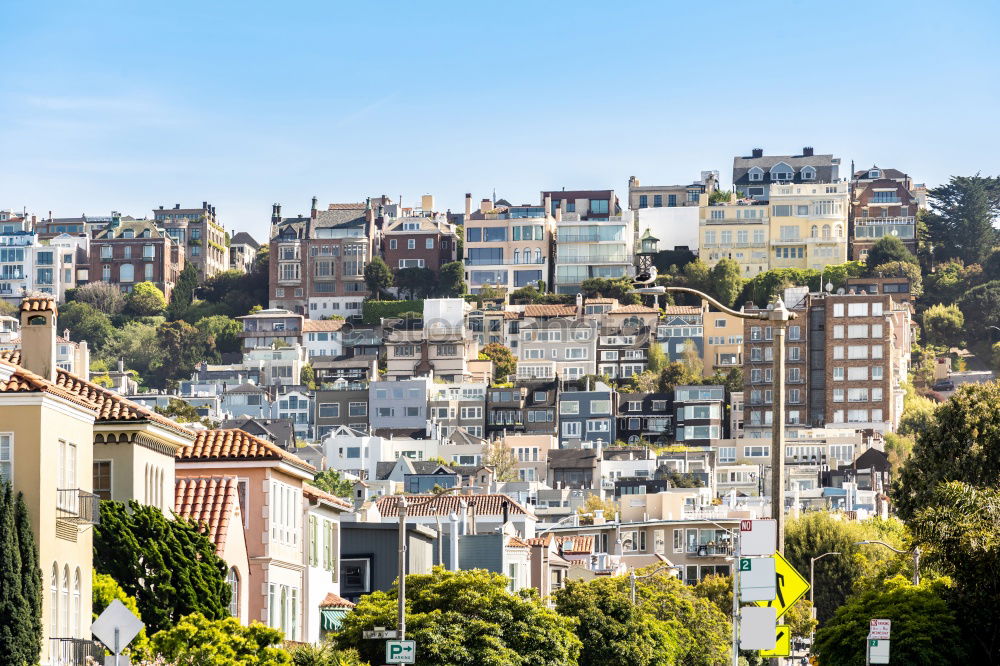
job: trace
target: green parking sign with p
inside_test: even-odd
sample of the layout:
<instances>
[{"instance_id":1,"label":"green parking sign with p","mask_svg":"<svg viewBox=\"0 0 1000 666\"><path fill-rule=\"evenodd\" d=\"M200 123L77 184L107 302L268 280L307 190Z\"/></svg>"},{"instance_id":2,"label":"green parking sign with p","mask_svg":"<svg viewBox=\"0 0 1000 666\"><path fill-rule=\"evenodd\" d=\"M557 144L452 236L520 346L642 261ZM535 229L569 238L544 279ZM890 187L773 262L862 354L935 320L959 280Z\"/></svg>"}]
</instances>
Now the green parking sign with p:
<instances>
[{"instance_id":1,"label":"green parking sign with p","mask_svg":"<svg viewBox=\"0 0 1000 666\"><path fill-rule=\"evenodd\" d=\"M416 647L415 641L409 640L391 640L386 642L386 661L390 664L415 664Z\"/></svg>"}]
</instances>

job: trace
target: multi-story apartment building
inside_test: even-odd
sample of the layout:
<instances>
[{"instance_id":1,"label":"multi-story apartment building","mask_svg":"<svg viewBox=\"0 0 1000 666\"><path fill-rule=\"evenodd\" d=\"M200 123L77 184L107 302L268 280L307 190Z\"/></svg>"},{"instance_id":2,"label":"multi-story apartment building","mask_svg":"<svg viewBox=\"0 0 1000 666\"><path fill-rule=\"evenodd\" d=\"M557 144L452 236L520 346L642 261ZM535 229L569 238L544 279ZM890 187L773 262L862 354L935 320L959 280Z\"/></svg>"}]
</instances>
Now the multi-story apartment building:
<instances>
[{"instance_id":1,"label":"multi-story apartment building","mask_svg":"<svg viewBox=\"0 0 1000 666\"><path fill-rule=\"evenodd\" d=\"M750 156L734 156L732 181L735 190L752 199L760 201L768 201L770 197L770 188L775 184L800 184L833 183L838 181L839 175L840 158L835 158L832 154L816 155L812 147L804 147L800 155L765 156L761 148L754 148Z\"/></svg>"},{"instance_id":2,"label":"multi-story apartment building","mask_svg":"<svg viewBox=\"0 0 1000 666\"><path fill-rule=\"evenodd\" d=\"M704 353L704 311L700 306L666 305L664 318L657 324L656 340L661 346L670 361L679 361L684 360L687 348L693 343L696 356L700 359Z\"/></svg>"},{"instance_id":3,"label":"multi-story apartment building","mask_svg":"<svg viewBox=\"0 0 1000 666\"><path fill-rule=\"evenodd\" d=\"M178 203L171 209L166 209L162 206L152 211L157 225L169 236L185 249L186 261L192 263L198 271L199 279L203 281L229 268L229 250L226 244L226 231L217 221L215 207L204 201L201 208L182 209Z\"/></svg>"},{"instance_id":4,"label":"multi-story apartment building","mask_svg":"<svg viewBox=\"0 0 1000 666\"><path fill-rule=\"evenodd\" d=\"M49 239L61 234L83 235L91 238L98 231L114 220L125 222L136 220L133 216L121 216L117 211L107 216L93 216L83 215L71 218L53 218L50 211L49 217L39 220L34 226L41 239Z\"/></svg>"},{"instance_id":5,"label":"multi-story apartment building","mask_svg":"<svg viewBox=\"0 0 1000 666\"><path fill-rule=\"evenodd\" d=\"M551 284L552 229L555 221L546 211L544 206L508 206L496 207L486 198L477 212L469 212L465 224L465 253L466 279L471 293L477 293L486 285L511 290L527 286L537 286L541 283ZM471 209L471 197L467 195L467 207Z\"/></svg>"},{"instance_id":6,"label":"multi-story apartment building","mask_svg":"<svg viewBox=\"0 0 1000 666\"><path fill-rule=\"evenodd\" d=\"M728 424L726 413L726 392L724 386L714 385L675 387L673 404L675 417L675 440L694 446L707 446L711 441L725 437Z\"/></svg>"},{"instance_id":7,"label":"multi-story apartment building","mask_svg":"<svg viewBox=\"0 0 1000 666\"><path fill-rule=\"evenodd\" d=\"M168 301L185 263L185 248L149 220L126 221L115 218L95 234L90 244L90 260L89 277L91 281L103 281L117 286L123 291L130 291L135 284L141 282L152 282L162 291Z\"/></svg>"},{"instance_id":8,"label":"multi-story apartment building","mask_svg":"<svg viewBox=\"0 0 1000 666\"><path fill-rule=\"evenodd\" d=\"M708 266L713 266L723 259L729 259L738 263L743 277L751 277L769 269L770 228L768 212L769 208L766 203L748 199L726 202L708 203L708 196L702 196L699 210L699 256Z\"/></svg>"},{"instance_id":9,"label":"multi-story apartment building","mask_svg":"<svg viewBox=\"0 0 1000 666\"><path fill-rule=\"evenodd\" d=\"M641 320L637 318L621 326L607 325L600 329L597 344L597 374L606 376L611 379L627 379L644 371L647 366L647 355L650 344L657 344L655 337L656 311L641 305L630 305L617 310L633 310L638 314L648 315L646 319Z\"/></svg>"},{"instance_id":10,"label":"multi-story apartment building","mask_svg":"<svg viewBox=\"0 0 1000 666\"><path fill-rule=\"evenodd\" d=\"M433 381L429 376L393 381L372 381L369 385L369 421L372 433L390 436L417 434L422 437L427 435L429 427L428 410L428 396L433 386Z\"/></svg>"},{"instance_id":11,"label":"multi-story apartment building","mask_svg":"<svg viewBox=\"0 0 1000 666\"><path fill-rule=\"evenodd\" d=\"M637 445L642 440L652 443L664 443L670 439L674 429L672 424L674 418L671 393L655 393L639 392L637 393L620 393L617 414L617 438L632 446Z\"/></svg>"},{"instance_id":12,"label":"multi-story apartment building","mask_svg":"<svg viewBox=\"0 0 1000 666\"><path fill-rule=\"evenodd\" d=\"M305 551L308 543L303 525L303 494L305 485L312 479L316 471L311 465L271 443L239 430L208 430L199 432L193 445L177 453L176 474L179 478L229 475L237 477L249 562L249 580L244 582L250 591L247 615L251 621L260 621L283 632L286 640L303 641L304 614L319 611L304 608L306 577Z\"/></svg>"},{"instance_id":13,"label":"multi-story apartment building","mask_svg":"<svg viewBox=\"0 0 1000 666\"><path fill-rule=\"evenodd\" d=\"M725 371L743 366L743 349L744 319L723 312L709 311L708 302L703 302L703 319L704 343L702 358L705 376L711 376L718 370Z\"/></svg>"},{"instance_id":14,"label":"multi-story apartment building","mask_svg":"<svg viewBox=\"0 0 1000 666\"><path fill-rule=\"evenodd\" d=\"M272 207L269 270L269 302L271 308L282 308L317 319L332 314L347 316L360 314L361 304L368 292L364 280L364 269L372 256L375 215L370 203L330 204L328 210L318 211L315 197L310 215L282 218L280 204Z\"/></svg>"},{"instance_id":15,"label":"multi-story apartment building","mask_svg":"<svg viewBox=\"0 0 1000 666\"><path fill-rule=\"evenodd\" d=\"M598 334L598 320L593 317L584 317L583 311L584 305L583 298L578 296L576 306L560 305L530 305L525 307L523 319L519 327L520 341L516 350L518 360L517 379L573 379L596 373L596 346Z\"/></svg>"},{"instance_id":16,"label":"multi-story apartment building","mask_svg":"<svg viewBox=\"0 0 1000 666\"><path fill-rule=\"evenodd\" d=\"M916 252L916 217L920 204L913 192L913 183L909 176L895 169L882 169L875 166L854 173L851 181L850 222L851 259L865 260L870 249L881 237L894 236L900 239L911 252Z\"/></svg>"},{"instance_id":17,"label":"multi-story apartment building","mask_svg":"<svg viewBox=\"0 0 1000 666\"><path fill-rule=\"evenodd\" d=\"M770 188L770 268L807 268L819 270L828 265L844 263L847 259L847 221L850 196L848 182L814 183L772 184Z\"/></svg>"},{"instance_id":18,"label":"multi-story apartment building","mask_svg":"<svg viewBox=\"0 0 1000 666\"><path fill-rule=\"evenodd\" d=\"M437 438L446 438L452 435L456 429L460 428L475 438L483 438L485 433L486 395L487 384L483 382L461 382L463 383L434 384L429 395L429 416L432 422L433 435Z\"/></svg>"},{"instance_id":19,"label":"multi-story apartment building","mask_svg":"<svg viewBox=\"0 0 1000 666\"><path fill-rule=\"evenodd\" d=\"M229 250L229 269L239 271L245 273L249 272L252 268L261 245L246 232L241 231L232 235L230 239Z\"/></svg>"},{"instance_id":20,"label":"multi-story apartment building","mask_svg":"<svg viewBox=\"0 0 1000 666\"><path fill-rule=\"evenodd\" d=\"M560 392L559 407L559 435L560 443L563 448L591 448L600 449L614 443L616 439L616 409L617 393L603 382L598 381L590 384L574 386Z\"/></svg>"},{"instance_id":21,"label":"multi-story apartment building","mask_svg":"<svg viewBox=\"0 0 1000 666\"><path fill-rule=\"evenodd\" d=\"M443 215L438 216L430 215L417 217L406 217L385 221L381 231L381 252L387 264L394 271L405 268L426 268L437 274L442 265L454 261L457 255L458 237L454 229Z\"/></svg>"},{"instance_id":22,"label":"multi-story apartment building","mask_svg":"<svg viewBox=\"0 0 1000 666\"><path fill-rule=\"evenodd\" d=\"M486 400L486 433L487 438L506 437L513 433L523 433L527 435L555 435L557 431L556 411L558 403L558 381L552 380L519 380L511 387L497 387L488 389Z\"/></svg>"},{"instance_id":23,"label":"multi-story apartment building","mask_svg":"<svg viewBox=\"0 0 1000 666\"><path fill-rule=\"evenodd\" d=\"M478 344L464 324L465 302L461 299L426 299L423 305L423 319L400 319L384 320L383 324L386 353L386 376L390 379L402 379L430 374L449 382L459 382L471 377L470 360L478 359Z\"/></svg>"},{"instance_id":24,"label":"multi-story apartment building","mask_svg":"<svg viewBox=\"0 0 1000 666\"><path fill-rule=\"evenodd\" d=\"M613 190L581 191L563 191L542 192L541 200L555 217L555 255L554 292L559 293L577 293L583 280L591 278L619 278L629 276L633 271L633 251L636 234L631 210L623 212Z\"/></svg>"},{"instance_id":25,"label":"multi-story apartment building","mask_svg":"<svg viewBox=\"0 0 1000 666\"><path fill-rule=\"evenodd\" d=\"M698 206L701 194L708 195L719 189L718 171L704 171L701 175L701 179L688 185L666 185L662 186L652 185L641 186L638 177L632 176L629 180L629 209L633 211L648 208Z\"/></svg>"},{"instance_id":26,"label":"multi-story apartment building","mask_svg":"<svg viewBox=\"0 0 1000 666\"><path fill-rule=\"evenodd\" d=\"M361 432L368 430L369 412L369 393L367 381L358 381L352 382L342 381L325 386L315 392L315 401L316 409L314 420L317 440L322 440L331 432L342 426Z\"/></svg>"},{"instance_id":27,"label":"multi-story apartment building","mask_svg":"<svg viewBox=\"0 0 1000 666\"><path fill-rule=\"evenodd\" d=\"M303 315L279 308L271 308L262 310L237 318L241 323L244 329L238 334L242 341L242 348L244 352L259 348L272 348L275 342L286 345L302 344L303 338Z\"/></svg>"},{"instance_id":28,"label":"multi-story apartment building","mask_svg":"<svg viewBox=\"0 0 1000 666\"><path fill-rule=\"evenodd\" d=\"M64 298L66 289L75 286L77 253L42 243L28 220L17 218L10 218L0 223L0 296L14 306L23 298L36 293L51 295L61 302Z\"/></svg>"}]
</instances>

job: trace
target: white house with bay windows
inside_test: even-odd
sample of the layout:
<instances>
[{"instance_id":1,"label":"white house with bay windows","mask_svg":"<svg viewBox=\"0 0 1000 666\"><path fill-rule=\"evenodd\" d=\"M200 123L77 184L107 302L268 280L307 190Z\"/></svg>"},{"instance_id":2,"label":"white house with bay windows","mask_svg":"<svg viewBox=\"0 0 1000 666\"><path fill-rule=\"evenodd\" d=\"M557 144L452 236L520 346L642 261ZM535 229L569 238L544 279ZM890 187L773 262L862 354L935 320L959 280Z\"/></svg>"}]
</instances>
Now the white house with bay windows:
<instances>
[{"instance_id":1,"label":"white house with bay windows","mask_svg":"<svg viewBox=\"0 0 1000 666\"><path fill-rule=\"evenodd\" d=\"M304 621L303 626L303 640L310 643L320 643L324 632L337 628L329 625L329 617L325 617L320 607L329 594L340 596L340 514L353 509L353 505L346 500L329 494L309 484L304 484L302 489L306 546L304 551L305 581L303 592ZM323 626L326 619L327 626Z\"/></svg>"}]
</instances>

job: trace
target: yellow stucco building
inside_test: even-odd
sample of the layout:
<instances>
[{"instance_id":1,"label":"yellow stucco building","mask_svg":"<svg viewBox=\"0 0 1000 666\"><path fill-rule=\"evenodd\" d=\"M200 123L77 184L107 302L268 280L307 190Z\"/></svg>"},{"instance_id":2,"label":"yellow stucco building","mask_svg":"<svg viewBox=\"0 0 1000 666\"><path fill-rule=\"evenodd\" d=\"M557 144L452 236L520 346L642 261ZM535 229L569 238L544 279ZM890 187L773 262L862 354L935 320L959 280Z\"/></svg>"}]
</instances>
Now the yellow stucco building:
<instances>
[{"instance_id":1,"label":"yellow stucco building","mask_svg":"<svg viewBox=\"0 0 1000 666\"><path fill-rule=\"evenodd\" d=\"M772 185L770 189L769 214L770 238L770 268L806 268L819 270L828 265L847 262L847 224L849 204L848 182L833 183L787 184Z\"/></svg>"}]
</instances>

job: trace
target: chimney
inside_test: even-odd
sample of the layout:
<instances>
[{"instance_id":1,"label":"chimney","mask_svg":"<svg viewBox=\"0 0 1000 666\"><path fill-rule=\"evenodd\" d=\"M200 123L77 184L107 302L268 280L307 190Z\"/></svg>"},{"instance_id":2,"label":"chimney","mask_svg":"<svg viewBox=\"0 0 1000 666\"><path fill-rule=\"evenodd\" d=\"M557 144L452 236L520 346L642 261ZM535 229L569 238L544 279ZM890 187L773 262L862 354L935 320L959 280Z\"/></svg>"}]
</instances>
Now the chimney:
<instances>
[{"instance_id":1,"label":"chimney","mask_svg":"<svg viewBox=\"0 0 1000 666\"><path fill-rule=\"evenodd\" d=\"M471 193L466 193L465 198L465 215L468 219L471 215L472 209L472 197Z\"/></svg>"},{"instance_id":2,"label":"chimney","mask_svg":"<svg viewBox=\"0 0 1000 666\"><path fill-rule=\"evenodd\" d=\"M814 148L810 146L806 146L808 147L804 147L802 152L804 157L810 157L814 156Z\"/></svg>"},{"instance_id":3,"label":"chimney","mask_svg":"<svg viewBox=\"0 0 1000 666\"><path fill-rule=\"evenodd\" d=\"M560 200L556 208L555 217L557 223L562 221L562 216L563 202L564 201Z\"/></svg>"},{"instance_id":4,"label":"chimney","mask_svg":"<svg viewBox=\"0 0 1000 666\"><path fill-rule=\"evenodd\" d=\"M175 210L176 210L180 209L180 205L179 203L175 203Z\"/></svg>"},{"instance_id":5,"label":"chimney","mask_svg":"<svg viewBox=\"0 0 1000 666\"><path fill-rule=\"evenodd\" d=\"M576 298L576 313L578 318L582 319L584 310L583 306L584 302L583 293L577 293Z\"/></svg>"},{"instance_id":6,"label":"chimney","mask_svg":"<svg viewBox=\"0 0 1000 666\"><path fill-rule=\"evenodd\" d=\"M552 201L551 194L547 193L544 198L544 216L547 217L552 214Z\"/></svg>"},{"instance_id":7,"label":"chimney","mask_svg":"<svg viewBox=\"0 0 1000 666\"><path fill-rule=\"evenodd\" d=\"M504 502L502 506L502 517L503 515L502 525L505 526L510 522L510 510L508 502Z\"/></svg>"},{"instance_id":8,"label":"chimney","mask_svg":"<svg viewBox=\"0 0 1000 666\"><path fill-rule=\"evenodd\" d=\"M161 205L159 206L159 210L163 210L165 206ZM51 213L50 214L51 216Z\"/></svg>"},{"instance_id":9,"label":"chimney","mask_svg":"<svg viewBox=\"0 0 1000 666\"><path fill-rule=\"evenodd\" d=\"M202 208L204 210L209 210L209 206L207 201L203 201Z\"/></svg>"},{"instance_id":10,"label":"chimney","mask_svg":"<svg viewBox=\"0 0 1000 666\"><path fill-rule=\"evenodd\" d=\"M271 223L276 224L280 222L281 218L281 208L280 204L276 203L272 205L272 210Z\"/></svg>"},{"instance_id":11,"label":"chimney","mask_svg":"<svg viewBox=\"0 0 1000 666\"><path fill-rule=\"evenodd\" d=\"M487 198L481 200L480 207L480 212L485 213L492 209L493 205L491 200Z\"/></svg>"},{"instance_id":12,"label":"chimney","mask_svg":"<svg viewBox=\"0 0 1000 666\"><path fill-rule=\"evenodd\" d=\"M56 381L56 324L57 310L54 299L47 297L30 297L22 300L20 312L22 359L21 365L28 370L52 382Z\"/></svg>"},{"instance_id":13,"label":"chimney","mask_svg":"<svg viewBox=\"0 0 1000 666\"><path fill-rule=\"evenodd\" d=\"M756 148L752 149L752 157L755 158L759 158L763 157L763 149L761 148Z\"/></svg>"},{"instance_id":14,"label":"chimney","mask_svg":"<svg viewBox=\"0 0 1000 666\"><path fill-rule=\"evenodd\" d=\"M434 209L434 199L433 195L421 195L421 207L424 212L432 212Z\"/></svg>"},{"instance_id":15,"label":"chimney","mask_svg":"<svg viewBox=\"0 0 1000 666\"><path fill-rule=\"evenodd\" d=\"M317 210L318 202L318 198L315 196L313 196L311 202L311 215L310 213L312 219L316 219L318 214L318 208Z\"/></svg>"}]
</instances>

